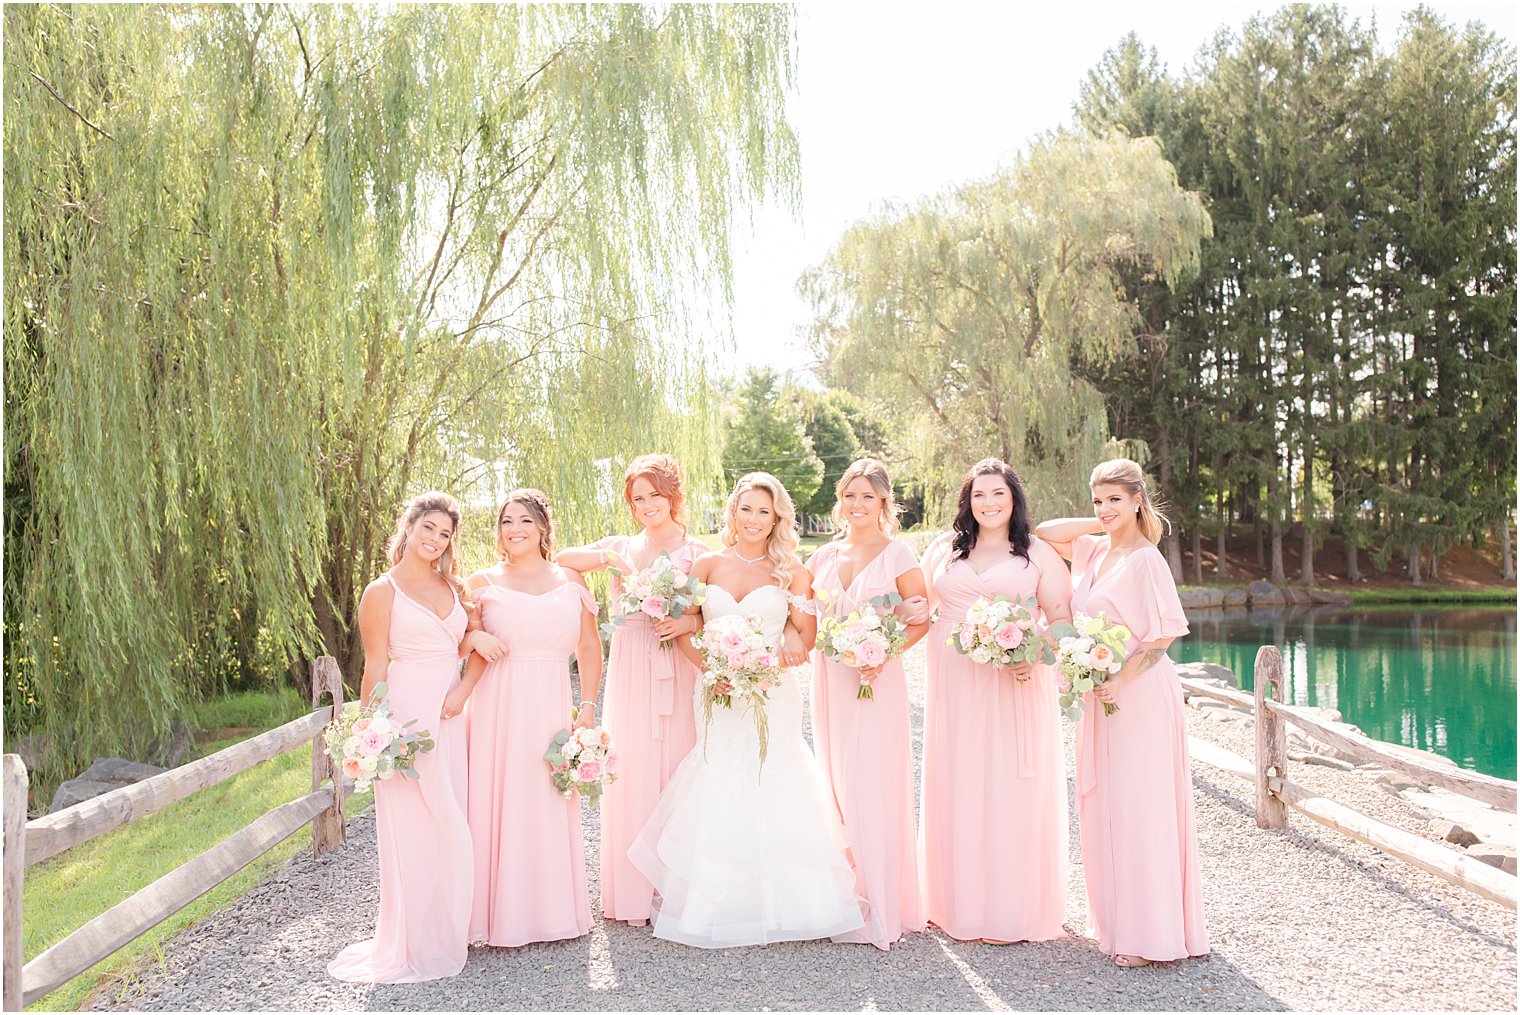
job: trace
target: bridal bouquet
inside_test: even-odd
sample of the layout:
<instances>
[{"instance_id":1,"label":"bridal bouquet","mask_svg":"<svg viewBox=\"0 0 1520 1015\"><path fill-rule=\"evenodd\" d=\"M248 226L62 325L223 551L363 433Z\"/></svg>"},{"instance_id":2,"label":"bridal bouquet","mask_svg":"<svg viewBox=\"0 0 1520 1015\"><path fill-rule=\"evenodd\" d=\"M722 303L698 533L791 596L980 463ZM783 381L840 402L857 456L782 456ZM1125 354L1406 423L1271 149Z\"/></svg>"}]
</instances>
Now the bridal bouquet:
<instances>
[{"instance_id":1,"label":"bridal bouquet","mask_svg":"<svg viewBox=\"0 0 1520 1015\"><path fill-rule=\"evenodd\" d=\"M328 753L341 767L344 776L355 779L355 792L369 791L373 781L389 779L397 775L412 779L419 778L413 764L417 755L433 749L434 744L428 731L408 732L408 728L418 723L415 719L399 725L393 720L389 704L385 699L387 685L383 682L375 686L368 708L346 710L330 722L323 733Z\"/></svg>"},{"instance_id":2,"label":"bridal bouquet","mask_svg":"<svg viewBox=\"0 0 1520 1015\"><path fill-rule=\"evenodd\" d=\"M1103 613L1091 617L1078 613L1071 625L1058 625L1054 632L1061 635L1057 652L1057 663L1061 677L1059 705L1068 717L1074 721L1086 710L1082 700L1086 694L1104 683L1121 668L1127 654L1125 643L1132 634L1126 626L1108 620ZM1105 702L1103 706L1105 716L1115 714L1119 709L1115 703Z\"/></svg>"},{"instance_id":3,"label":"bridal bouquet","mask_svg":"<svg viewBox=\"0 0 1520 1015\"><path fill-rule=\"evenodd\" d=\"M600 727L562 729L554 735L543 759L549 765L551 780L558 791L567 798L577 792L595 808L604 790L619 777L616 770L618 757L613 749L610 734ZM572 721L578 711L572 712Z\"/></svg>"},{"instance_id":4,"label":"bridal bouquet","mask_svg":"<svg viewBox=\"0 0 1520 1015\"><path fill-rule=\"evenodd\" d=\"M819 622L816 647L828 658L854 668L879 666L903 651L907 639L906 624L892 609L903 601L902 596L894 591L868 599L865 605L843 617L822 617ZM862 677L857 694L857 700L874 698L870 682Z\"/></svg>"},{"instance_id":5,"label":"bridal bouquet","mask_svg":"<svg viewBox=\"0 0 1520 1015\"><path fill-rule=\"evenodd\" d=\"M1003 667L1052 661L1054 657L1050 641L1042 632L1035 616L1035 601L1014 602L1001 594L992 599L978 598L970 606L963 621L952 626L947 644L963 655L969 656L977 663ZM1027 674L1019 679L1029 679Z\"/></svg>"},{"instance_id":6,"label":"bridal bouquet","mask_svg":"<svg viewBox=\"0 0 1520 1015\"><path fill-rule=\"evenodd\" d=\"M706 585L677 568L667 553L662 552L649 566L628 576L616 601L616 612L609 623L602 625L603 635L610 638L614 630L632 616L648 616L652 622L667 618L678 618L689 608L702 605L706 596ZM662 650L672 650L674 640L662 640L659 644ZM615 575L622 576L624 572L615 567L608 569Z\"/></svg>"},{"instance_id":7,"label":"bridal bouquet","mask_svg":"<svg viewBox=\"0 0 1520 1015\"><path fill-rule=\"evenodd\" d=\"M701 679L705 690L704 705L706 722L710 727L714 703L732 709L735 696L750 706L755 721L762 765L766 757L768 745L768 722L765 708L769 692L780 685L779 657L765 638L758 618L727 614L708 621L696 643L703 656L704 668ZM732 690L724 694L717 693L716 686L725 681Z\"/></svg>"}]
</instances>

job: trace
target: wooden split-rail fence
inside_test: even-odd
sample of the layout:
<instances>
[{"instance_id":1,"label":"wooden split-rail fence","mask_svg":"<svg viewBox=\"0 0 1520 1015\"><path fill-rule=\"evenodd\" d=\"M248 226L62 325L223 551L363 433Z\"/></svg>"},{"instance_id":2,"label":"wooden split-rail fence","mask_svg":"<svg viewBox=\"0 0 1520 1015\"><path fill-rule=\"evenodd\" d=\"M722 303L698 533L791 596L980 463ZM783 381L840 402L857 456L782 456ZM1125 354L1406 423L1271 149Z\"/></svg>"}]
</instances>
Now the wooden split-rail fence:
<instances>
[{"instance_id":1,"label":"wooden split-rail fence","mask_svg":"<svg viewBox=\"0 0 1520 1015\"><path fill-rule=\"evenodd\" d=\"M20 756L7 754L3 758L4 827L3 832L3 1001L5 1011L19 1011L82 973L163 922L310 823L314 853L318 856L344 842L343 782L324 746L323 729L343 704L343 682L335 659L323 656L312 663L312 713L191 763L27 822L27 772ZM276 807L214 847L148 885L22 965L22 894L25 868L224 781L258 764L309 744L312 749L312 792ZM323 694L330 695L330 704L321 705Z\"/></svg>"},{"instance_id":2,"label":"wooden split-rail fence","mask_svg":"<svg viewBox=\"0 0 1520 1015\"><path fill-rule=\"evenodd\" d=\"M1254 783L1256 822L1263 829L1287 829L1289 809L1515 911L1520 879L1480 860L1378 820L1287 780L1286 724L1292 724L1304 734L1347 756L1407 775L1423 785L1439 787L1515 814L1517 802L1517 783L1431 761L1337 726L1305 710L1282 703L1283 667L1281 653L1269 645L1259 650L1254 663L1254 696L1187 678L1181 681L1187 693L1213 699L1251 711L1255 721L1255 764L1221 747L1190 736L1189 753L1195 759Z\"/></svg>"}]
</instances>

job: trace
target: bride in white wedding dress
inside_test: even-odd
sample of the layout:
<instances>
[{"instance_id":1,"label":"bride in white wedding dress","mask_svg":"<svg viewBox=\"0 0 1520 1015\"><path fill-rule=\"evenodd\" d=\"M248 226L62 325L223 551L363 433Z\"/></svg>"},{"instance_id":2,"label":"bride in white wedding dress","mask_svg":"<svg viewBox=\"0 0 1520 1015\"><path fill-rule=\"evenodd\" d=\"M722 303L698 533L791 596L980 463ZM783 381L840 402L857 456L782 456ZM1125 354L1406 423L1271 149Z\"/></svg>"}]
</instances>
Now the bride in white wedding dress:
<instances>
[{"instance_id":1,"label":"bride in white wedding dress","mask_svg":"<svg viewBox=\"0 0 1520 1015\"><path fill-rule=\"evenodd\" d=\"M657 890L652 919L655 936L699 947L717 948L819 938L868 941L874 936L867 905L858 893L839 816L802 729L801 669L786 672L768 700L769 746L762 765L754 718L744 704L713 708L710 726L705 722L700 682L691 705L697 710L698 742L674 774L644 829L629 849L629 858ZM766 637L778 648L789 615L809 645L817 622L804 608L811 579L796 553L795 512L784 487L768 473L751 473L740 479L726 506L722 551L706 554L694 563L692 574L708 583L705 618L737 613L758 618ZM689 638L681 638L681 650L698 659Z\"/></svg>"}]
</instances>

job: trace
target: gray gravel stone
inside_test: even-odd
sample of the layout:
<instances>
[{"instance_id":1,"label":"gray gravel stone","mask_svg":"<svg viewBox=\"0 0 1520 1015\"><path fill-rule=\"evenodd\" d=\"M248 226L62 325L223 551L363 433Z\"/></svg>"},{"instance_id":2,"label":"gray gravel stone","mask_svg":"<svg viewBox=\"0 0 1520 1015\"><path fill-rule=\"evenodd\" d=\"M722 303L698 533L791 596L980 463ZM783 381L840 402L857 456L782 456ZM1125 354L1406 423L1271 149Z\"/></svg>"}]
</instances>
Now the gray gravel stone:
<instances>
[{"instance_id":1,"label":"gray gravel stone","mask_svg":"<svg viewBox=\"0 0 1520 1015\"><path fill-rule=\"evenodd\" d=\"M1254 825L1252 786L1200 763L1193 769L1202 880L1213 953L1205 958L1121 971L1084 938L1084 886L1074 810L1072 818L1066 940L999 947L954 941L935 929L908 935L886 954L868 946L807 942L719 951L698 950L654 939L649 929L595 920L591 933L577 940L509 949L478 948L459 977L432 983L376 986L341 983L326 976L325 964L343 945L370 935L378 900L372 816L353 819L347 846L317 861L302 853L236 903L177 936L132 984L114 984L95 998L95 1010L777 1010L1512 1010L1516 984L1515 923L1511 912L1295 815L1284 831L1262 831ZM1373 816L1409 828L1408 806L1357 774L1297 765L1292 779ZM1255 735L1237 723L1211 723L1185 709L1189 732L1251 758ZM907 655L916 742L922 730L923 649ZM589 810L584 819L593 910L597 911L598 824ZM1063 721L1069 777L1073 727ZM1410 828L1429 837L1427 823Z\"/></svg>"}]
</instances>

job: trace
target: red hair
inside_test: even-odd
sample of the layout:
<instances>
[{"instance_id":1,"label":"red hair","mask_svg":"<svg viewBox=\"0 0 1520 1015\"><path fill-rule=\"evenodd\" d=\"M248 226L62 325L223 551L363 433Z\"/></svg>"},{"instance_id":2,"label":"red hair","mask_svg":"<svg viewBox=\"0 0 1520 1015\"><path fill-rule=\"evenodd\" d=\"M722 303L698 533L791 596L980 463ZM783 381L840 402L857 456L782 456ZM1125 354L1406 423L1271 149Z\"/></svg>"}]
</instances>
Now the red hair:
<instances>
[{"instance_id":1,"label":"red hair","mask_svg":"<svg viewBox=\"0 0 1520 1015\"><path fill-rule=\"evenodd\" d=\"M624 499L632 512L632 486L639 477L648 480L657 493L669 500L671 517L685 532L686 528L684 488L684 474L678 459L662 452L639 455L629 463L625 474Z\"/></svg>"}]
</instances>

